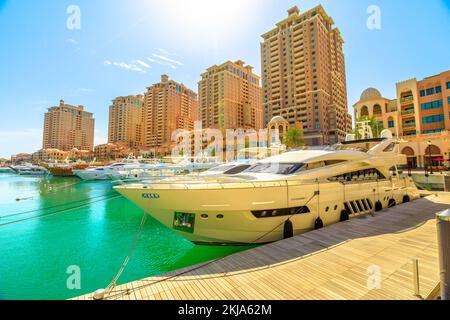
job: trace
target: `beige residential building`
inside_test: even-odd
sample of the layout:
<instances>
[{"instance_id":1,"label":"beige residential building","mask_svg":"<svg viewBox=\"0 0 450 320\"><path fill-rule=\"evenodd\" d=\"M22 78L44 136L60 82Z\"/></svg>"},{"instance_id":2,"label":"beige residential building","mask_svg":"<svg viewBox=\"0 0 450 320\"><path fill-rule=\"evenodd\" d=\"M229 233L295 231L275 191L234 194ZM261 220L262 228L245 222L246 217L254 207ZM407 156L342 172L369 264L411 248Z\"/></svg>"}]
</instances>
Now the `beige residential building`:
<instances>
[{"instance_id":1,"label":"beige residential building","mask_svg":"<svg viewBox=\"0 0 450 320\"><path fill-rule=\"evenodd\" d=\"M369 88L362 93L360 100L354 106L356 120L363 116L375 117L382 127L391 130L394 136L402 138L402 148L401 152L407 155L410 166L415 167L429 166L430 162L435 166L442 164L450 165L450 144L449 140L450 130L450 71L446 71L419 81L415 78L396 83L396 97L392 99L385 98L377 89ZM436 161L436 159L443 159L446 161Z\"/></svg>"},{"instance_id":2,"label":"beige residential building","mask_svg":"<svg viewBox=\"0 0 450 320\"><path fill-rule=\"evenodd\" d=\"M221 65L212 67L202 74L199 84L199 119L202 123L203 128L240 129L253 129L258 130L263 128L262 91L260 84L260 77L253 73L253 67L239 60L235 62L228 61Z\"/></svg>"},{"instance_id":3,"label":"beige residential building","mask_svg":"<svg viewBox=\"0 0 450 320\"><path fill-rule=\"evenodd\" d=\"M87 150L92 151L94 142L94 121L93 114L85 111L83 106L76 106L65 104L62 99L59 106L51 107L45 115L44 122L43 149L58 149L62 151L69 151L75 148L82 150Z\"/></svg>"},{"instance_id":4,"label":"beige residential building","mask_svg":"<svg viewBox=\"0 0 450 320\"><path fill-rule=\"evenodd\" d=\"M142 95L129 95L131 96L118 97L114 99L112 104L109 109L108 143L116 144L117 143L121 143L132 149L140 149L144 144L144 99Z\"/></svg>"},{"instance_id":5,"label":"beige residential building","mask_svg":"<svg viewBox=\"0 0 450 320\"><path fill-rule=\"evenodd\" d=\"M197 117L197 94L183 85L172 80L166 75L161 75L161 82L148 87L144 100L145 143L145 147L157 150L161 152L168 152L172 144L172 134L178 129L193 130L195 121Z\"/></svg>"},{"instance_id":6,"label":"beige residential building","mask_svg":"<svg viewBox=\"0 0 450 320\"><path fill-rule=\"evenodd\" d=\"M343 41L339 29L333 27L335 21L327 15L322 6L318 6L302 14L297 7L289 9L287 18L277 24L275 28L261 36L264 40L261 44L262 82L264 94L264 119L266 125L274 116L281 116L287 120L291 126L304 127L306 145L322 145L333 144L344 139L347 133L352 131L352 120L347 107L346 75L343 48Z\"/></svg>"}]
</instances>

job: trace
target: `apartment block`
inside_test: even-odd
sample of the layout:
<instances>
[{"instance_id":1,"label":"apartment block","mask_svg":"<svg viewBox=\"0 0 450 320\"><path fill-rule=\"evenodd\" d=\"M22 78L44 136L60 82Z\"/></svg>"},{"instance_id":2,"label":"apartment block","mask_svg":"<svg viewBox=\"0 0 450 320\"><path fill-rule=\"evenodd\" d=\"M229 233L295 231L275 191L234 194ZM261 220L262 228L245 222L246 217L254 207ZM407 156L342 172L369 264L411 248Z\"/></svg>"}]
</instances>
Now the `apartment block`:
<instances>
[{"instance_id":1,"label":"apartment block","mask_svg":"<svg viewBox=\"0 0 450 320\"><path fill-rule=\"evenodd\" d=\"M396 98L390 99L383 97L377 89L369 88L362 93L360 100L354 106L356 120L363 116L375 117L383 127L390 130L395 137L399 137L406 141L402 152L408 156L411 166L425 166L431 163L437 166L435 159L440 158L450 161L450 144L449 140L450 126L450 71L446 71L419 81L415 78L396 83Z\"/></svg>"},{"instance_id":2,"label":"apartment block","mask_svg":"<svg viewBox=\"0 0 450 320\"><path fill-rule=\"evenodd\" d=\"M144 99L145 144L146 148L157 149L168 152L172 144L172 135L177 129L193 130L198 110L197 94L183 85L172 80L166 75L162 75L160 82L147 88Z\"/></svg>"},{"instance_id":3,"label":"apartment block","mask_svg":"<svg viewBox=\"0 0 450 320\"><path fill-rule=\"evenodd\" d=\"M218 66L216 65L210 68L201 75L201 79L199 83L199 119L202 123L203 128L238 129L253 129L258 130L264 127L263 119L262 96L262 90L260 86L260 77L253 73L253 67L249 65L245 65L244 61L239 60L235 62L228 61Z\"/></svg>"},{"instance_id":4,"label":"apartment block","mask_svg":"<svg viewBox=\"0 0 450 320\"><path fill-rule=\"evenodd\" d=\"M351 116L348 112L347 100L345 62L343 50L344 41L341 36L339 29L335 28L333 19L327 15L322 6L318 6L302 14L297 7L289 9L287 18L275 25L277 27L262 35L263 41L261 45L262 83L264 95L264 120L266 125L274 116L281 116L287 120L291 126L303 127L305 134L305 140L308 145L322 145L333 144L345 139L346 134L351 132L352 126Z\"/></svg>"},{"instance_id":5,"label":"apartment block","mask_svg":"<svg viewBox=\"0 0 450 320\"><path fill-rule=\"evenodd\" d=\"M119 143L123 144L132 149L138 149L142 147L145 141L144 136L144 99L142 95L128 95L130 96L118 97L113 100L112 104L109 109L108 143L114 144Z\"/></svg>"},{"instance_id":6,"label":"apartment block","mask_svg":"<svg viewBox=\"0 0 450 320\"><path fill-rule=\"evenodd\" d=\"M44 120L43 149L58 149L62 151L70 151L75 148L81 150L92 151L94 142L94 127L95 121L92 113L85 111L83 106L75 106L67 104L61 99L59 106L51 107L45 115Z\"/></svg>"}]
</instances>

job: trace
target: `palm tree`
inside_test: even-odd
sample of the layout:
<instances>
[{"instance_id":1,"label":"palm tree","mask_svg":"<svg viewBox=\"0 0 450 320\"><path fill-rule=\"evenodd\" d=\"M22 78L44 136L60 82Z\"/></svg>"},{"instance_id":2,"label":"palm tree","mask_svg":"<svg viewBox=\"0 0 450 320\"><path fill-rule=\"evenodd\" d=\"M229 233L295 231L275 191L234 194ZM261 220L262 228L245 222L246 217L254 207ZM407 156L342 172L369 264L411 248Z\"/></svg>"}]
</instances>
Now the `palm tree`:
<instances>
[{"instance_id":1,"label":"palm tree","mask_svg":"<svg viewBox=\"0 0 450 320\"><path fill-rule=\"evenodd\" d=\"M373 137L374 138L379 138L381 133L384 129L383 124L376 120L375 116L371 117L367 116L362 116L356 121L358 122L369 121L369 125L372 131ZM355 134L357 139L361 138L360 132L359 134L358 128L355 128L354 133Z\"/></svg>"},{"instance_id":2,"label":"palm tree","mask_svg":"<svg viewBox=\"0 0 450 320\"><path fill-rule=\"evenodd\" d=\"M285 132L285 136L283 139L283 143L289 148L296 148L301 147L305 145L304 137L304 133L302 128L290 128Z\"/></svg>"}]
</instances>

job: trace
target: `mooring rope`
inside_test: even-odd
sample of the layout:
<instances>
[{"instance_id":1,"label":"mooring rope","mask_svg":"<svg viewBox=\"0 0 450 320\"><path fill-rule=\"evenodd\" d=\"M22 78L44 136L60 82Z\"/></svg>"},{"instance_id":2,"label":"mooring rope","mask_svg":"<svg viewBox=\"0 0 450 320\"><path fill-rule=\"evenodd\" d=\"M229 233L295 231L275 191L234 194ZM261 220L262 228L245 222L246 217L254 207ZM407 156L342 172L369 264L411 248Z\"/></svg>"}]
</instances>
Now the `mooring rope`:
<instances>
[{"instance_id":1,"label":"mooring rope","mask_svg":"<svg viewBox=\"0 0 450 320\"><path fill-rule=\"evenodd\" d=\"M167 282L185 274L195 271L207 266L225 259L233 254L230 254L225 256L211 261L200 265L194 268L164 279L162 280L154 281L148 284L143 285L129 289L119 290L114 292L113 290L116 286L114 279L107 288L103 299L108 300L110 294L118 292L119 293L110 298L117 298L125 295L129 295L130 293L141 289L147 287L151 286L158 283ZM281 223L274 228L248 244L250 246L256 244L256 242L262 239L276 230L284 224L294 216L300 214L302 214L307 205L319 194L316 191L311 198L305 203L301 209L297 211L292 214L286 219ZM122 267L120 272L119 270L120 275L122 273L129 261L129 256L128 255ZM118 277L116 275L116 282ZM111 284L115 284L112 287Z\"/></svg>"},{"instance_id":2,"label":"mooring rope","mask_svg":"<svg viewBox=\"0 0 450 320\"><path fill-rule=\"evenodd\" d=\"M107 293L105 294L109 294L113 291L117 284L117 282L126 268L131 258L132 253L134 252L141 237L148 217L148 214L144 212L144 214L141 220L140 226L137 232L134 240L121 267L116 275L112 280L110 284L107 287Z\"/></svg>"}]
</instances>

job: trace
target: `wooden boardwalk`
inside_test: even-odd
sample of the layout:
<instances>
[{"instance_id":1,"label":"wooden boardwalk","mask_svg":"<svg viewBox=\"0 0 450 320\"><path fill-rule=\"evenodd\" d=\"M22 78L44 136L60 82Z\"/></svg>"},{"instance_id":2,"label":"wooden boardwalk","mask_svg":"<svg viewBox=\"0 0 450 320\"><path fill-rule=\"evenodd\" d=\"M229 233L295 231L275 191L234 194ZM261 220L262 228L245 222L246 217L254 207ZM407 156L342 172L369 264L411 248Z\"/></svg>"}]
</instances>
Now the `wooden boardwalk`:
<instances>
[{"instance_id":1,"label":"wooden boardwalk","mask_svg":"<svg viewBox=\"0 0 450 320\"><path fill-rule=\"evenodd\" d=\"M412 259L419 259L420 294L425 299L435 289L439 281L437 242L435 213L450 207L450 193L442 193L437 196L432 196L386 210L375 215L360 217L319 230L229 256L220 260L172 272L162 276L149 278L118 286L107 299L190 300L209 300L214 299L237 300L259 299L283 300L300 299L305 300L328 299L336 300L349 299L377 300L422 299L414 295ZM93 299L91 294L76 299Z\"/></svg>"}]
</instances>

